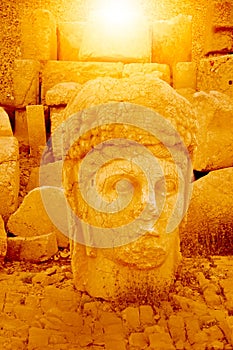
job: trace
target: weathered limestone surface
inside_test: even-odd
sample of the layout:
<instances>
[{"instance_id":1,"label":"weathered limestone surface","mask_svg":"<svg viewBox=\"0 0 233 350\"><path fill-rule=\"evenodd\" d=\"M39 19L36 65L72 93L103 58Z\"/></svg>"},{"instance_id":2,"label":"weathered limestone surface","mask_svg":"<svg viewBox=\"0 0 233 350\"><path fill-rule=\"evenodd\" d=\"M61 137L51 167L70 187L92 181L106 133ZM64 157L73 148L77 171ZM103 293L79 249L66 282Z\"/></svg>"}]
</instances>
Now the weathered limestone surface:
<instances>
[{"instance_id":1,"label":"weathered limestone surface","mask_svg":"<svg viewBox=\"0 0 233 350\"><path fill-rule=\"evenodd\" d=\"M231 53L233 49L233 6L231 1L224 1L216 0L218 1L210 2L208 5L209 20L206 24L205 47L205 54L215 54L213 53L224 54Z\"/></svg>"},{"instance_id":2,"label":"weathered limestone surface","mask_svg":"<svg viewBox=\"0 0 233 350\"><path fill-rule=\"evenodd\" d=\"M180 258L179 246L178 223L169 235L165 233L172 209L175 205L179 186L176 172L173 167L174 163L158 140L150 134L154 122L163 135L169 132L167 136L180 158L179 170L186 168L188 182L190 186L191 176L182 159L182 150L178 145L179 141L173 140L174 133L168 131L169 127L163 127L161 121L166 118L172 122L177 122L176 126L184 138L187 146L192 150L195 127L195 117L192 106L172 89L167 83L153 76L140 74L135 77L120 80L107 78L98 79L87 83L81 91L67 108L69 113L97 105L97 106L66 120L66 129L64 140L72 145L65 160L63 173L65 193L72 209L77 216L87 222L90 226L78 223L72 218L70 222L70 229L74 239L72 246L72 264L75 284L78 290L87 291L91 296L113 299L124 297L131 300L132 295L136 295L148 290L156 294L162 288L166 289L173 278ZM129 229L128 224L134 221L137 228L148 227L149 214L156 215L152 208L150 213L146 210L138 220L138 213L143 204L139 188L144 188L146 181L140 171L134 167L134 161L138 156L137 150L131 151L127 138L148 147L156 159L162 162L161 166L164 170L164 177L174 179L168 186L169 196L158 221L151 228L149 232L126 243L123 238L134 236L134 231ZM111 177L116 183L129 177L135 195L140 197L136 203L134 196L131 202L129 187L118 187L119 201L116 212L113 216L107 211L99 198L91 205L93 186L101 196L110 203L116 200L112 191ZM153 162L143 150L143 168L147 177L154 168ZM91 149L93 157L83 167L88 170L86 176L79 181L80 168ZM120 149L112 150L114 137L125 140ZM158 121L151 110L143 108L140 104L160 111L163 116ZM154 183L152 193L156 196L158 207L161 190ZM116 227L122 228L123 237L118 245ZM96 232L96 228L108 229L111 231L100 237L100 233ZM143 125L139 131L133 127L139 120L143 117ZM118 103L104 104L110 101L132 101L136 104ZM183 208L184 200L180 199L179 210ZM190 127L190 138L187 137L188 122ZM101 127L94 126L96 121L101 121ZM99 167L96 175L92 164ZM111 148L106 144L106 140L111 140ZM111 123L111 115L118 125ZM85 128L94 130L85 133ZM95 145L100 145L95 154ZM83 130L82 137L77 133ZM122 157L120 161L112 158ZM83 246L79 240L83 237ZM81 193L81 186L86 191ZM137 107L141 111L137 115ZM120 210L122 202L124 210ZM124 158L124 151L128 152ZM85 200L81 197L85 194Z\"/></svg>"},{"instance_id":3,"label":"weathered limestone surface","mask_svg":"<svg viewBox=\"0 0 233 350\"><path fill-rule=\"evenodd\" d=\"M3 262L6 255L7 249L7 234L5 230L5 227L4 222L1 216L0 217L0 265Z\"/></svg>"},{"instance_id":4,"label":"weathered limestone surface","mask_svg":"<svg viewBox=\"0 0 233 350\"><path fill-rule=\"evenodd\" d=\"M46 104L50 106L54 106L67 105L67 104L75 93L77 93L81 90L82 86L81 84L70 82L66 82L68 83L61 83L57 84L53 87L47 91L45 100Z\"/></svg>"},{"instance_id":5,"label":"weathered limestone surface","mask_svg":"<svg viewBox=\"0 0 233 350\"><path fill-rule=\"evenodd\" d=\"M48 234L52 232L56 233L59 248L60 247L68 247L68 238L62 232L66 231L67 223L66 203L62 193L59 189L51 187L42 187L40 188L36 188L25 197L21 205L15 213L11 215L7 223L8 230L17 236L25 238L32 237ZM53 223L48 214L48 209L52 210L58 221L56 227ZM45 201L46 197L51 199L50 208L46 208Z\"/></svg>"},{"instance_id":6,"label":"weathered limestone surface","mask_svg":"<svg viewBox=\"0 0 233 350\"><path fill-rule=\"evenodd\" d=\"M20 263L6 264L1 272L1 285L0 296L1 316L0 321L1 333L0 344L3 349L54 350L69 349L76 350L85 349L100 350L151 349L190 349L201 350L207 348L218 350L231 350L233 342L233 316L227 316L231 311L224 299L228 300L232 296L233 266L231 257L214 257L213 263L206 259L185 259L181 267L181 272L176 283L177 292L170 293L158 299L147 293L151 306L139 295L135 295L135 304L129 308L124 298L113 310L112 303L92 298L88 295L74 290L71 269L69 260L56 261L41 264L33 264L33 270L25 271L31 264ZM220 295L214 294L222 299L222 304L214 308L207 305L203 296L202 291L198 284L191 283L187 285L188 281L180 276L187 276L196 280L199 271L206 273L207 269L210 277L207 282L221 287ZM151 318L149 326L142 318L142 308Z\"/></svg>"},{"instance_id":7,"label":"weathered limestone surface","mask_svg":"<svg viewBox=\"0 0 233 350\"><path fill-rule=\"evenodd\" d=\"M19 152L17 139L13 137L0 137L0 213L5 221L9 217L12 212L14 212L17 207L18 196L19 186L19 169L18 156Z\"/></svg>"},{"instance_id":8,"label":"weathered limestone surface","mask_svg":"<svg viewBox=\"0 0 233 350\"><path fill-rule=\"evenodd\" d=\"M43 105L32 105L26 107L27 122L28 132L28 136L31 156L35 157L35 158L39 157L40 158L41 153L41 149L46 146L46 133L45 124L44 109Z\"/></svg>"},{"instance_id":9,"label":"weathered limestone surface","mask_svg":"<svg viewBox=\"0 0 233 350\"><path fill-rule=\"evenodd\" d=\"M63 114L64 120L65 120L75 113L83 110L92 106L103 104L109 102L115 102L124 101L140 105L151 108L169 120L180 134L189 150L191 155L193 150L195 147L195 140L192 135L192 134L196 128L196 116L193 108L190 103L165 82L153 75L145 75L141 73L138 75L122 79L100 78L87 82L83 87L80 93L75 96L73 100L69 102Z\"/></svg>"},{"instance_id":10,"label":"weathered limestone surface","mask_svg":"<svg viewBox=\"0 0 233 350\"><path fill-rule=\"evenodd\" d=\"M163 63L168 64L172 70L173 65L179 62L186 62L191 61L192 47L192 16L179 15L169 20L162 20L153 22L153 43L152 62Z\"/></svg>"},{"instance_id":11,"label":"weathered limestone surface","mask_svg":"<svg viewBox=\"0 0 233 350\"><path fill-rule=\"evenodd\" d=\"M5 136L13 136L12 130L10 122L8 115L2 107L0 107L0 137Z\"/></svg>"},{"instance_id":12,"label":"weathered limestone surface","mask_svg":"<svg viewBox=\"0 0 233 350\"><path fill-rule=\"evenodd\" d=\"M26 109L17 109L15 112L15 126L14 135L19 141L23 141L24 144L28 145L29 143L28 137L28 133L27 118Z\"/></svg>"},{"instance_id":13,"label":"weathered limestone surface","mask_svg":"<svg viewBox=\"0 0 233 350\"><path fill-rule=\"evenodd\" d=\"M36 263L45 261L49 260L52 256L56 254L58 250L56 234L54 232L33 237L8 237L7 242L7 259L14 261L28 261Z\"/></svg>"},{"instance_id":14,"label":"weathered limestone surface","mask_svg":"<svg viewBox=\"0 0 233 350\"><path fill-rule=\"evenodd\" d=\"M121 78L123 69L123 63L97 62L76 62L54 61L48 61L45 65L42 74L42 101L45 101L46 92L50 89L55 85L62 82L75 82L80 84L84 84L89 80L94 79L98 77L108 76L117 78Z\"/></svg>"},{"instance_id":15,"label":"weathered limestone surface","mask_svg":"<svg viewBox=\"0 0 233 350\"><path fill-rule=\"evenodd\" d=\"M232 79L233 71L233 55L224 55L226 56L212 57L206 58L201 60L198 67L197 82L197 89L208 92L212 90L216 90L220 92L225 93L231 97L233 96L233 77Z\"/></svg>"},{"instance_id":16,"label":"weathered limestone surface","mask_svg":"<svg viewBox=\"0 0 233 350\"><path fill-rule=\"evenodd\" d=\"M64 121L63 115L62 111L63 112L66 106L62 107L58 106L60 107L54 107L50 108L50 112L51 130L51 140L53 152L54 159L57 160L62 159L62 151L63 145L61 136L60 132L58 132L57 128L61 127L62 122Z\"/></svg>"},{"instance_id":17,"label":"weathered limestone surface","mask_svg":"<svg viewBox=\"0 0 233 350\"><path fill-rule=\"evenodd\" d=\"M7 100L3 99L2 101L0 98L0 104L17 108L22 108L29 104L36 104L38 100L39 88L39 72L40 66L38 61L32 60L15 60L12 72L11 85L12 90L12 94Z\"/></svg>"},{"instance_id":18,"label":"weathered limestone surface","mask_svg":"<svg viewBox=\"0 0 233 350\"><path fill-rule=\"evenodd\" d=\"M199 126L197 136L197 146L194 163L194 170L205 171L215 170L221 168L233 166L233 106L232 99L226 95L216 91L212 91L208 94L204 92L195 93L193 96L193 105L197 112Z\"/></svg>"},{"instance_id":19,"label":"weathered limestone surface","mask_svg":"<svg viewBox=\"0 0 233 350\"><path fill-rule=\"evenodd\" d=\"M22 54L23 58L41 60L57 60L57 46L56 21L52 13L47 10L42 9L38 9L33 12L29 18L25 18L22 22Z\"/></svg>"},{"instance_id":20,"label":"weathered limestone surface","mask_svg":"<svg viewBox=\"0 0 233 350\"><path fill-rule=\"evenodd\" d=\"M143 63L145 64L139 63L132 63L130 64L126 64L124 65L123 74L123 78L127 78L134 74L141 73L146 74L150 74L156 72L157 72L161 73L159 77L160 78L170 84L171 80L170 75L170 70L169 66L165 64L151 63Z\"/></svg>"},{"instance_id":21,"label":"weathered limestone surface","mask_svg":"<svg viewBox=\"0 0 233 350\"><path fill-rule=\"evenodd\" d=\"M85 22L59 22L58 25L58 60L69 61L78 61L79 57L79 52L83 38L84 28L85 30Z\"/></svg>"},{"instance_id":22,"label":"weathered limestone surface","mask_svg":"<svg viewBox=\"0 0 233 350\"><path fill-rule=\"evenodd\" d=\"M181 237L184 247L190 247L190 252L194 251L201 254L213 254L220 255L229 254L232 250L233 210L233 185L232 181L233 173L233 167L225 169L214 171L194 183L192 197L187 215L187 221L185 225L181 230Z\"/></svg>"},{"instance_id":23,"label":"weathered limestone surface","mask_svg":"<svg viewBox=\"0 0 233 350\"><path fill-rule=\"evenodd\" d=\"M99 21L89 20L86 25L81 46L79 53L79 59L82 61L87 61L128 62L126 63L135 62L151 62L151 36L150 27L147 21L143 20L138 20L134 23L125 24L121 27L114 23L110 26L109 23L99 23Z\"/></svg>"},{"instance_id":24,"label":"weathered limestone surface","mask_svg":"<svg viewBox=\"0 0 233 350\"><path fill-rule=\"evenodd\" d=\"M38 187L46 185L47 186L53 186L60 187L62 186L61 182L59 182L57 174L62 172L62 161L57 161L59 162L55 162L37 167L33 168L31 171L27 187L27 191L29 192Z\"/></svg>"},{"instance_id":25,"label":"weathered limestone surface","mask_svg":"<svg viewBox=\"0 0 233 350\"><path fill-rule=\"evenodd\" d=\"M197 67L195 63L193 62L178 62L173 68L173 86L176 90L177 89L187 88L196 90L196 85Z\"/></svg>"}]
</instances>

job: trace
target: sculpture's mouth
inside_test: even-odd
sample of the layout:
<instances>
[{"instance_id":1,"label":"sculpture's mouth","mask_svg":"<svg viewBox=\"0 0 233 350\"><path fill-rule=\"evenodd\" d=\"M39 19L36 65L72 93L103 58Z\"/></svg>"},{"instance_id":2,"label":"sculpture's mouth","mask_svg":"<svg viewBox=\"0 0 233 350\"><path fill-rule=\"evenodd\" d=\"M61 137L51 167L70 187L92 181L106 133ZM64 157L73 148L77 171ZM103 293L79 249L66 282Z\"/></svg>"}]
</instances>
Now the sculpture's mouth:
<instances>
[{"instance_id":1,"label":"sculpture's mouth","mask_svg":"<svg viewBox=\"0 0 233 350\"><path fill-rule=\"evenodd\" d=\"M157 233L148 233L144 235L138 239L136 241L121 247L117 247L109 251L107 251L103 254L108 256L112 260L122 265L131 266L137 269L142 270L147 270L156 268L162 265L166 259L174 241L174 239L178 234L178 228L172 233L165 233L161 234Z\"/></svg>"}]
</instances>

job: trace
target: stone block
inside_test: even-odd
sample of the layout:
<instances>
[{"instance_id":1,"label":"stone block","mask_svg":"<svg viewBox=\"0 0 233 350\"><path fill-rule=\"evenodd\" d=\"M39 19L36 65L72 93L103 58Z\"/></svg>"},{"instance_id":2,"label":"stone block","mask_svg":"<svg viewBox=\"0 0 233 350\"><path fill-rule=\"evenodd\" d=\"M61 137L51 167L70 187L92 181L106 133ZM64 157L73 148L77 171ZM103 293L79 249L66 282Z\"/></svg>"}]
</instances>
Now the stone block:
<instances>
[{"instance_id":1,"label":"stone block","mask_svg":"<svg viewBox=\"0 0 233 350\"><path fill-rule=\"evenodd\" d=\"M212 11L211 12L213 15L212 22L215 27L232 27L233 23L233 5L231 1L223 0L218 0L213 3L209 5L212 7Z\"/></svg>"},{"instance_id":2,"label":"stone block","mask_svg":"<svg viewBox=\"0 0 233 350\"><path fill-rule=\"evenodd\" d=\"M55 162L44 165L39 166L41 167L36 167L31 170L27 187L27 191L29 192L38 187L46 185L47 186L51 186L60 187L62 186L61 181L59 181L57 174L61 173L62 169L62 162Z\"/></svg>"},{"instance_id":3,"label":"stone block","mask_svg":"<svg viewBox=\"0 0 233 350\"><path fill-rule=\"evenodd\" d=\"M19 155L18 144L17 139L13 137L0 137L0 215L2 215L5 221L16 209L18 204L19 178L19 164L18 159Z\"/></svg>"},{"instance_id":4,"label":"stone block","mask_svg":"<svg viewBox=\"0 0 233 350\"><path fill-rule=\"evenodd\" d=\"M58 250L56 235L54 232L44 235L37 236L31 237L8 237L7 242L7 259L11 261L28 261L36 263L45 261L49 260L52 256L56 254Z\"/></svg>"},{"instance_id":5,"label":"stone block","mask_svg":"<svg viewBox=\"0 0 233 350\"><path fill-rule=\"evenodd\" d=\"M94 79L98 77L110 76L116 78L121 78L123 69L123 63L99 62L76 62L54 61L50 61L46 63L42 72L42 101L44 102L47 91L57 84L63 82L75 82L80 84L84 84L89 80Z\"/></svg>"},{"instance_id":6,"label":"stone block","mask_svg":"<svg viewBox=\"0 0 233 350\"><path fill-rule=\"evenodd\" d=\"M15 125L14 136L19 140L17 141L22 141L24 144L29 145L28 134L27 118L26 109L17 109L15 112Z\"/></svg>"},{"instance_id":7,"label":"stone block","mask_svg":"<svg viewBox=\"0 0 233 350\"><path fill-rule=\"evenodd\" d=\"M129 345L138 349L144 349L148 346L147 339L144 333L131 333L129 337Z\"/></svg>"},{"instance_id":8,"label":"stone block","mask_svg":"<svg viewBox=\"0 0 233 350\"><path fill-rule=\"evenodd\" d=\"M152 62L163 63L168 64L172 70L173 65L179 62L187 62L191 61L192 45L192 16L179 15L169 20L161 20L153 22L153 41L152 58Z\"/></svg>"},{"instance_id":9,"label":"stone block","mask_svg":"<svg viewBox=\"0 0 233 350\"><path fill-rule=\"evenodd\" d=\"M7 252L7 234L5 230L5 227L4 222L1 216L0 217L0 265L3 262Z\"/></svg>"},{"instance_id":10,"label":"stone block","mask_svg":"<svg viewBox=\"0 0 233 350\"><path fill-rule=\"evenodd\" d=\"M232 243L233 219L233 204L232 200L233 196L233 183L232 185L233 167L210 172L207 176L203 177L194 183L192 196L187 215L187 221L180 231L181 237L185 251L189 250L189 254L197 253L195 254L210 255L226 255L231 254L233 247Z\"/></svg>"},{"instance_id":11,"label":"stone block","mask_svg":"<svg viewBox=\"0 0 233 350\"><path fill-rule=\"evenodd\" d=\"M5 136L13 136L13 134L10 122L8 115L2 107L0 107L0 137Z\"/></svg>"},{"instance_id":12,"label":"stone block","mask_svg":"<svg viewBox=\"0 0 233 350\"><path fill-rule=\"evenodd\" d=\"M41 60L57 60L57 33L56 21L52 13L47 10L41 9L37 9L31 13L29 17L25 18L22 22L22 58Z\"/></svg>"},{"instance_id":13,"label":"stone block","mask_svg":"<svg viewBox=\"0 0 233 350\"><path fill-rule=\"evenodd\" d=\"M41 152L41 148L44 148L46 145L46 131L45 126L44 107L41 105L32 105L26 107L27 120L28 134L30 150L30 155L33 157L38 158L38 156L40 160Z\"/></svg>"},{"instance_id":14,"label":"stone block","mask_svg":"<svg viewBox=\"0 0 233 350\"><path fill-rule=\"evenodd\" d=\"M79 52L81 45L83 37L83 35L85 27L85 22L62 22L58 23L58 60L69 61L78 61L79 59Z\"/></svg>"},{"instance_id":15,"label":"stone block","mask_svg":"<svg viewBox=\"0 0 233 350\"><path fill-rule=\"evenodd\" d=\"M196 79L197 73L197 67L195 63L193 62L178 62L177 64L173 66L173 86L176 90L177 89L187 88L196 90L196 83L197 77Z\"/></svg>"},{"instance_id":16,"label":"stone block","mask_svg":"<svg viewBox=\"0 0 233 350\"><path fill-rule=\"evenodd\" d=\"M208 92L212 90L216 90L220 92L224 93L232 97L233 95L233 55L225 55L223 56L215 57L211 57L200 60L198 67L197 80L197 90L202 91Z\"/></svg>"},{"instance_id":17,"label":"stone block","mask_svg":"<svg viewBox=\"0 0 233 350\"><path fill-rule=\"evenodd\" d=\"M68 103L71 99L74 94L79 92L81 90L82 86L83 85L76 83L68 82L66 83L60 83L56 85L47 91L45 101L47 105L52 106L56 106L67 105Z\"/></svg>"},{"instance_id":18,"label":"stone block","mask_svg":"<svg viewBox=\"0 0 233 350\"><path fill-rule=\"evenodd\" d=\"M153 325L155 322L154 317L154 313L152 307L149 305L142 305L144 306L140 306L139 310L140 316L140 321L141 325L146 326Z\"/></svg>"},{"instance_id":19,"label":"stone block","mask_svg":"<svg viewBox=\"0 0 233 350\"><path fill-rule=\"evenodd\" d=\"M114 25L108 26L96 20L88 21L84 30L83 39L79 53L79 58L81 61L120 62L130 63L133 62L151 62L151 53L152 47L151 32L150 27L147 21L139 19L133 23L122 24L124 26Z\"/></svg>"},{"instance_id":20,"label":"stone block","mask_svg":"<svg viewBox=\"0 0 233 350\"><path fill-rule=\"evenodd\" d=\"M21 205L18 209L9 219L7 225L8 231L17 236L29 238L29 237L44 235L54 231L56 234L59 247L67 247L69 242L67 235L66 237L68 223L67 222L67 204L64 196L62 192L59 188L48 186L34 189L25 197Z\"/></svg>"},{"instance_id":21,"label":"stone block","mask_svg":"<svg viewBox=\"0 0 233 350\"><path fill-rule=\"evenodd\" d=\"M122 315L123 321L127 328L132 331L136 331L140 329L140 323L139 312L139 308L135 307L127 307L122 313Z\"/></svg>"},{"instance_id":22,"label":"stone block","mask_svg":"<svg viewBox=\"0 0 233 350\"><path fill-rule=\"evenodd\" d=\"M8 103L16 108L23 108L30 104L37 104L39 97L39 74L40 66L39 62L32 60L15 60L13 73L13 95L10 103Z\"/></svg>"},{"instance_id":23,"label":"stone block","mask_svg":"<svg viewBox=\"0 0 233 350\"><path fill-rule=\"evenodd\" d=\"M170 72L170 68L169 66L165 64L151 63L132 63L130 64L126 64L124 65L123 74L123 78L127 78L131 76L132 75L139 73L147 74L151 74L155 72L159 72L159 78L160 78L165 81L169 84L171 83Z\"/></svg>"},{"instance_id":24,"label":"stone block","mask_svg":"<svg viewBox=\"0 0 233 350\"><path fill-rule=\"evenodd\" d=\"M195 170L202 171L209 171L233 166L233 135L232 131L233 127L233 104L230 97L217 91L212 91L208 94L204 92L198 92L194 94L192 104L195 108L197 112L197 117L199 125L197 136L197 147L193 166Z\"/></svg>"}]
</instances>

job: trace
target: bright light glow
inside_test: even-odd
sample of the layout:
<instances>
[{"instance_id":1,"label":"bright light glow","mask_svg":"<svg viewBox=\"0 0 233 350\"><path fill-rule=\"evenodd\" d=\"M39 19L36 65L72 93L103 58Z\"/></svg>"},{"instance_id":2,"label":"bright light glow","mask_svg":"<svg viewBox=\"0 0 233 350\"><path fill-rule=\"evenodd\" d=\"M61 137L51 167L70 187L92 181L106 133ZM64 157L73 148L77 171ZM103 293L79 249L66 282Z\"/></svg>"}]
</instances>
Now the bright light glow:
<instances>
[{"instance_id":1,"label":"bright light glow","mask_svg":"<svg viewBox=\"0 0 233 350\"><path fill-rule=\"evenodd\" d=\"M99 21L103 24L107 25L110 27L114 26L123 27L143 18L142 10L139 5L132 0L109 0L105 1L101 1L95 8L92 13L91 18L92 20Z\"/></svg>"}]
</instances>

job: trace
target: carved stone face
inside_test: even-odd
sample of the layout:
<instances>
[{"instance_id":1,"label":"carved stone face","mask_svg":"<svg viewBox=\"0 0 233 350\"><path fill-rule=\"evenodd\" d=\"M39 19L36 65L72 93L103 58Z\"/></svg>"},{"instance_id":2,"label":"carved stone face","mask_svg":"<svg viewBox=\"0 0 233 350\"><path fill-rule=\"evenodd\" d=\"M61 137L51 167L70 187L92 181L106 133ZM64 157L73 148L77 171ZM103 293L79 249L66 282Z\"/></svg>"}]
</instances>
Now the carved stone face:
<instances>
[{"instance_id":1,"label":"carved stone face","mask_svg":"<svg viewBox=\"0 0 233 350\"><path fill-rule=\"evenodd\" d=\"M123 292L125 282L132 284L134 277L129 277L131 271L137 274L136 281L140 284L150 276L152 285L158 283L157 279L169 281L174 272L180 257L178 227L186 209L187 191L191 181L190 165L186 150L183 146L179 136L171 126L163 118L151 111L137 106L124 103L102 106L97 113L96 108L80 116L84 125L81 137L74 136L74 141L69 148L63 167L64 185L68 202L73 211L71 228L74 245L72 262L74 271L77 276L77 285L79 289L86 290L92 295L105 297L116 294L117 288ZM76 120L78 128L73 124L73 135L80 127L80 119ZM96 112L100 117L99 126L95 121ZM109 116L108 107L113 116L113 121ZM157 127L150 125L153 120ZM138 108L142 115L138 114ZM85 129L85 117L87 125Z\"/></svg>"}]
</instances>

